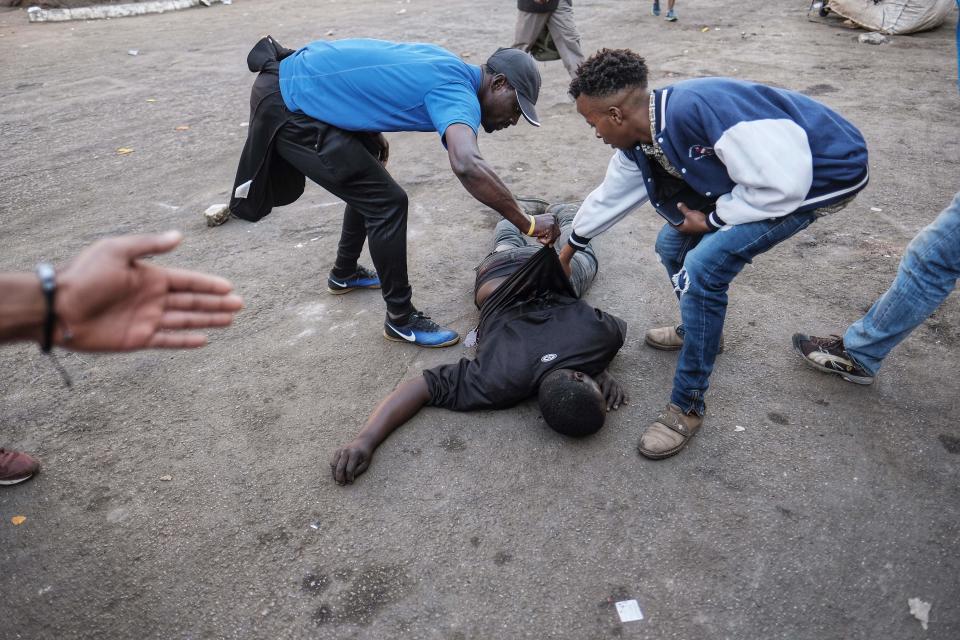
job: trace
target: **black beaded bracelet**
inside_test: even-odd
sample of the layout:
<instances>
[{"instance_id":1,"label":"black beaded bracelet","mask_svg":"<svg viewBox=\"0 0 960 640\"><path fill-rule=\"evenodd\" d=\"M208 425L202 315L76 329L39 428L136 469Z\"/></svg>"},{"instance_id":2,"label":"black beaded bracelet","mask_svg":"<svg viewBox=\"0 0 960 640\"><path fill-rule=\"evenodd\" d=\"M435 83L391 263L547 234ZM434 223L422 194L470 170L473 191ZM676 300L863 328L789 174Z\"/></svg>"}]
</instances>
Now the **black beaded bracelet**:
<instances>
[{"instance_id":1,"label":"black beaded bracelet","mask_svg":"<svg viewBox=\"0 0 960 640\"><path fill-rule=\"evenodd\" d=\"M50 353L53 345L53 336L56 320L54 305L56 290L56 274L53 265L46 263L39 263L36 268L36 273L40 280L41 286L46 302L46 311L41 346L41 350L45 353Z\"/></svg>"}]
</instances>

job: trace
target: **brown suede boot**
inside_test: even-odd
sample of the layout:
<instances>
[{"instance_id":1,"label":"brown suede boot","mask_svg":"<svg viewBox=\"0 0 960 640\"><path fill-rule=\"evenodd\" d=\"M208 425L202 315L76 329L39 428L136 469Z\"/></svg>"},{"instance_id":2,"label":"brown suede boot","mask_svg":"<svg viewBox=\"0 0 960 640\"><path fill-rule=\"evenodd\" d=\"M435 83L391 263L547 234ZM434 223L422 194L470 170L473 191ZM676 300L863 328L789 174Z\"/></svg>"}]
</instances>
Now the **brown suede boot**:
<instances>
[{"instance_id":1,"label":"brown suede boot","mask_svg":"<svg viewBox=\"0 0 960 640\"><path fill-rule=\"evenodd\" d=\"M641 455L651 459L660 459L672 456L680 451L702 426L703 418L695 414L684 414L681 409L669 402L665 409L658 415L656 420L645 430L638 444L638 450Z\"/></svg>"},{"instance_id":2,"label":"brown suede boot","mask_svg":"<svg viewBox=\"0 0 960 640\"><path fill-rule=\"evenodd\" d=\"M677 331L679 325L673 326L660 327L647 330L645 334L645 343L651 347L660 350L670 351L681 350L684 338ZM724 352L724 339L721 334L719 353Z\"/></svg>"}]
</instances>

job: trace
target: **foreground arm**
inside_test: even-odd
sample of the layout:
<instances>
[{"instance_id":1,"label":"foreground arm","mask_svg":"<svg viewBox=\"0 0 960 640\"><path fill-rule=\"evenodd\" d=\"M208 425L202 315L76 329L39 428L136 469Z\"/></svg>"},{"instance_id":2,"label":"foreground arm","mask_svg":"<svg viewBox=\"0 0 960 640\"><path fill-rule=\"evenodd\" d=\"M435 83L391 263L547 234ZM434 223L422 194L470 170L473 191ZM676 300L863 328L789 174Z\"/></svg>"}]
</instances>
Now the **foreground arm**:
<instances>
[{"instance_id":1,"label":"foreground arm","mask_svg":"<svg viewBox=\"0 0 960 640\"><path fill-rule=\"evenodd\" d=\"M453 124L446 128L444 135L452 170L470 194L479 201L495 210L526 234L530 226L530 221L520 208L509 190L481 155L477 143L475 132L468 126L461 124ZM552 213L535 216L535 227L532 236L537 237L541 244L552 245L559 235L559 228Z\"/></svg>"},{"instance_id":2,"label":"foreground arm","mask_svg":"<svg viewBox=\"0 0 960 640\"><path fill-rule=\"evenodd\" d=\"M335 452L330 463L333 479L340 485L351 483L369 467L374 450L384 441L389 434L412 418L430 399L430 394L426 380L422 375L401 384L376 407L359 433L348 443Z\"/></svg>"},{"instance_id":3,"label":"foreground arm","mask_svg":"<svg viewBox=\"0 0 960 640\"><path fill-rule=\"evenodd\" d=\"M577 251L586 247L592 238L607 231L634 209L647 201L648 197L642 174L636 164L621 152L616 151L609 162L604 180L584 201L573 222L572 232L567 243L561 250L559 255L562 266L569 277L571 271L570 260Z\"/></svg>"},{"instance_id":4,"label":"foreground arm","mask_svg":"<svg viewBox=\"0 0 960 640\"><path fill-rule=\"evenodd\" d=\"M242 298L229 294L233 287L227 280L199 272L168 268L140 261L149 255L170 252L183 238L177 231L161 234L115 237L99 241L81 252L75 259L57 272L55 304L57 323L54 332L54 343L78 351L128 351L146 348L191 348L206 345L205 335L187 330L230 325L234 313L242 307ZM31 274L2 274L0 278L0 342L23 340L40 341L47 307L38 279Z\"/></svg>"}]
</instances>

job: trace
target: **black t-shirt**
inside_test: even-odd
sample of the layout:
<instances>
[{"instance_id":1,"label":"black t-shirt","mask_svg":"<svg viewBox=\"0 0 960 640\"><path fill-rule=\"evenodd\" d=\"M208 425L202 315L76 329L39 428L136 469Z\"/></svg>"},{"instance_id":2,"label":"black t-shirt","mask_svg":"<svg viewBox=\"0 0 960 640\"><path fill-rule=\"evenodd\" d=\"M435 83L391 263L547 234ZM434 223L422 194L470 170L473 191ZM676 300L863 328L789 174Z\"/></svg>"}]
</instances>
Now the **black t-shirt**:
<instances>
[{"instance_id":1,"label":"black t-shirt","mask_svg":"<svg viewBox=\"0 0 960 640\"><path fill-rule=\"evenodd\" d=\"M574 296L553 248L543 248L494 292L482 305L476 357L472 360L465 358L454 364L441 366L423 371L431 396L430 405L459 411L510 407L535 394L543 378L552 371L561 368L575 369L593 377L604 371L624 342L626 325L622 319L594 308Z\"/></svg>"}]
</instances>

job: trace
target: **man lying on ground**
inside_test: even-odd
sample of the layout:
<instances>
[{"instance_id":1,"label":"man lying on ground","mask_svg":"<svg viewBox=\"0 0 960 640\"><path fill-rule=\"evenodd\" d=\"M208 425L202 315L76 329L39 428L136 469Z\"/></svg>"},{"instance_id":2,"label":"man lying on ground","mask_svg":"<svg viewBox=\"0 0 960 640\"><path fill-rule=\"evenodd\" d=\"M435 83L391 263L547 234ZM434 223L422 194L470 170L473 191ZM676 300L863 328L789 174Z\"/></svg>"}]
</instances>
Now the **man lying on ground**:
<instances>
[{"instance_id":1,"label":"man lying on ground","mask_svg":"<svg viewBox=\"0 0 960 640\"><path fill-rule=\"evenodd\" d=\"M369 467L374 450L390 433L408 421L426 404L458 411L511 407L537 393L544 420L551 428L567 436L580 437L594 433L602 426L606 412L628 402L625 392L605 369L624 343L625 321L596 309L579 299L594 280L599 264L590 246L572 257L570 279L565 276L554 248L530 246L512 223L502 219L495 229L494 251L478 265L474 300L480 311L476 357L424 371L422 375L401 384L377 406L355 438L335 452L331 461L332 478L339 484L350 483ZM546 210L557 215L563 233L568 234L579 203L554 205Z\"/></svg>"}]
</instances>

